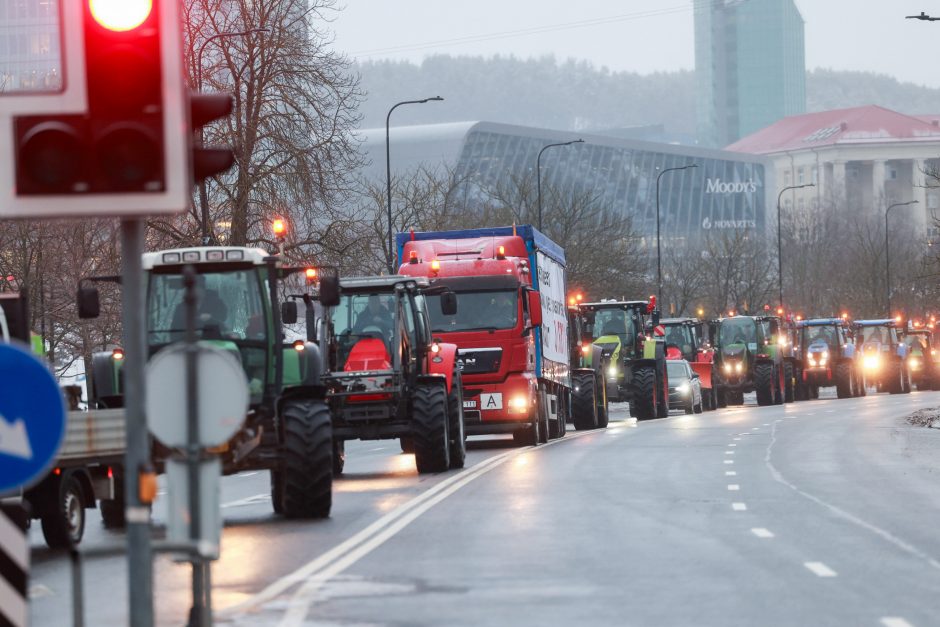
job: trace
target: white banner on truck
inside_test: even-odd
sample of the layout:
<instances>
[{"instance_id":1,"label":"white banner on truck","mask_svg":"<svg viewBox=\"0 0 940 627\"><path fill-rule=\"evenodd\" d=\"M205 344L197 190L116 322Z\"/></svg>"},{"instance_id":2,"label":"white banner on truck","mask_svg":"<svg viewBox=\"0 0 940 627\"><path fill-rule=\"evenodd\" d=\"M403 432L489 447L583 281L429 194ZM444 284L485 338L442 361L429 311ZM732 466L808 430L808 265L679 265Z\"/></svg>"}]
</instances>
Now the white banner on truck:
<instances>
[{"instance_id":1,"label":"white banner on truck","mask_svg":"<svg viewBox=\"0 0 940 627\"><path fill-rule=\"evenodd\" d=\"M538 251L537 258L538 284L541 297L543 322L541 329L543 362L543 371L547 373L556 369L555 365L562 365L561 372L567 372L568 356L568 326L566 306L566 288L564 267Z\"/></svg>"}]
</instances>

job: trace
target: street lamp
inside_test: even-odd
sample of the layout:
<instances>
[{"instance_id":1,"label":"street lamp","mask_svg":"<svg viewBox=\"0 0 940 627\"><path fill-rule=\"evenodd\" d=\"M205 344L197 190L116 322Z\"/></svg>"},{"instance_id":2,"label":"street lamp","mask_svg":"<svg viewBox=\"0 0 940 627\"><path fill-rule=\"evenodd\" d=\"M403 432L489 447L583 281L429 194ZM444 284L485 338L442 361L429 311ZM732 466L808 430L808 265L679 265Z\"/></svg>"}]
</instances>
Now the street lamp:
<instances>
[{"instance_id":1,"label":"street lamp","mask_svg":"<svg viewBox=\"0 0 940 627\"><path fill-rule=\"evenodd\" d=\"M422 104L432 101L443 101L444 99L438 96L417 100L413 100L398 102L389 109L386 120L386 155L387 177L387 198L388 240L389 252L388 271L390 275L394 273L395 248L393 240L392 227L391 181L390 156L389 127L391 114L397 107L408 104Z\"/></svg>"},{"instance_id":2,"label":"street lamp","mask_svg":"<svg viewBox=\"0 0 940 627\"><path fill-rule=\"evenodd\" d=\"M908 16L904 19L916 19L924 21L940 21L940 17L933 17L929 15L922 11L919 15L914 15Z\"/></svg>"},{"instance_id":3,"label":"street lamp","mask_svg":"<svg viewBox=\"0 0 940 627\"><path fill-rule=\"evenodd\" d=\"M252 33L265 33L270 31L266 28L255 28L242 31L221 32L207 38L200 46L197 53L196 64L196 75L197 91L201 93L203 85L202 80L202 59L205 48L211 41L227 37L243 36ZM200 203L202 223L202 244L205 246L209 245L211 239L209 230L208 199L205 179L200 179L198 183L199 189ZM204 128L200 126L199 133L199 142L201 147L204 140Z\"/></svg>"},{"instance_id":4,"label":"street lamp","mask_svg":"<svg viewBox=\"0 0 940 627\"><path fill-rule=\"evenodd\" d=\"M919 203L918 199L901 203L895 203L888 206L885 212L885 243L886 265L887 317L891 317L891 287L890 268L889 245L889 238L888 223L889 213L892 208L911 205Z\"/></svg>"},{"instance_id":5,"label":"street lamp","mask_svg":"<svg viewBox=\"0 0 940 627\"><path fill-rule=\"evenodd\" d=\"M544 146L539 152L537 158L537 198L538 220L538 229L542 231L542 214L541 191L540 163L541 157L545 150L552 147L562 146L566 146L577 143L584 143L584 139L579 139L566 142L555 143Z\"/></svg>"},{"instance_id":6,"label":"street lamp","mask_svg":"<svg viewBox=\"0 0 940 627\"><path fill-rule=\"evenodd\" d=\"M778 250L778 286L779 294L778 307L783 307L782 272L781 219L781 200L783 193L789 190L798 189L809 187L815 187L815 183L789 186L783 188L778 195L777 202L777 228Z\"/></svg>"},{"instance_id":7,"label":"street lamp","mask_svg":"<svg viewBox=\"0 0 940 627\"><path fill-rule=\"evenodd\" d=\"M656 181L656 230L657 252L657 298L663 303L662 288L661 251L660 226L660 181L662 176L668 172L684 170L692 168L697 168L698 164L693 163L684 166L668 168L661 171L658 175Z\"/></svg>"}]
</instances>

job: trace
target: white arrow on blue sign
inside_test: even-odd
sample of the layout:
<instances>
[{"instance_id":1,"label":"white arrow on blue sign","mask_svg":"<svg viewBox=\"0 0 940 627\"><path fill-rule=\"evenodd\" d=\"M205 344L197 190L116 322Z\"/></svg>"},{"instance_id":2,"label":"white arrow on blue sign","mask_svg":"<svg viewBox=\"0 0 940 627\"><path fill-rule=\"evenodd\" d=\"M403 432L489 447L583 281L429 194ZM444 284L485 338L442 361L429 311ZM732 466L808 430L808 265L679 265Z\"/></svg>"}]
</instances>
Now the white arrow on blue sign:
<instances>
[{"instance_id":1,"label":"white arrow on blue sign","mask_svg":"<svg viewBox=\"0 0 940 627\"><path fill-rule=\"evenodd\" d=\"M0 450L0 494L28 485L43 475L52 464L62 443L65 429L66 411L63 397L55 378L44 363L27 351L15 345L0 343Z\"/></svg>"}]
</instances>

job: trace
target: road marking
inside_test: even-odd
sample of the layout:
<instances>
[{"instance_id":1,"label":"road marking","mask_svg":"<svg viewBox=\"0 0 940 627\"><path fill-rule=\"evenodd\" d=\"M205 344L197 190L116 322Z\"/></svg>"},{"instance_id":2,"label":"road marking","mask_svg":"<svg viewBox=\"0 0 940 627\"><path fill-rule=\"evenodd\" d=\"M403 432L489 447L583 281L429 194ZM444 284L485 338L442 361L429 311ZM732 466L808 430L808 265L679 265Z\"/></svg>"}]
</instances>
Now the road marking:
<instances>
[{"instance_id":1,"label":"road marking","mask_svg":"<svg viewBox=\"0 0 940 627\"><path fill-rule=\"evenodd\" d=\"M884 617L880 619L880 623L886 627L913 627L909 622L904 619L900 617Z\"/></svg>"},{"instance_id":2,"label":"road marking","mask_svg":"<svg viewBox=\"0 0 940 627\"><path fill-rule=\"evenodd\" d=\"M737 484L729 484L726 488L730 491L739 491L741 487Z\"/></svg>"},{"instance_id":3,"label":"road marking","mask_svg":"<svg viewBox=\"0 0 940 627\"><path fill-rule=\"evenodd\" d=\"M255 471L251 472L239 473L237 476L240 478L246 478L254 476L260 474L260 472L258 471Z\"/></svg>"},{"instance_id":4,"label":"road marking","mask_svg":"<svg viewBox=\"0 0 940 627\"><path fill-rule=\"evenodd\" d=\"M741 502L736 502L732 503L732 509L735 511L746 511L747 507L745 503Z\"/></svg>"},{"instance_id":5,"label":"road marking","mask_svg":"<svg viewBox=\"0 0 940 627\"><path fill-rule=\"evenodd\" d=\"M428 510L474 480L521 454L528 453L533 449L525 447L494 456L451 476L381 517L360 532L294 571L272 582L261 591L242 601L216 611L218 617L229 617L257 607L276 598L298 584L302 584L287 603L287 611L280 623L283 627L303 624L317 591L321 586L393 537ZM593 432L582 432L541 445L537 450L597 433Z\"/></svg>"},{"instance_id":6,"label":"road marking","mask_svg":"<svg viewBox=\"0 0 940 627\"><path fill-rule=\"evenodd\" d=\"M734 464L734 460L724 460L724 464Z\"/></svg>"},{"instance_id":7,"label":"road marking","mask_svg":"<svg viewBox=\"0 0 940 627\"><path fill-rule=\"evenodd\" d=\"M836 577L837 573L821 562L805 562L804 566L819 577Z\"/></svg>"},{"instance_id":8,"label":"road marking","mask_svg":"<svg viewBox=\"0 0 940 627\"><path fill-rule=\"evenodd\" d=\"M752 431L756 431L759 430L759 427L754 427L753 426Z\"/></svg>"},{"instance_id":9,"label":"road marking","mask_svg":"<svg viewBox=\"0 0 940 627\"><path fill-rule=\"evenodd\" d=\"M736 447L737 445L735 443L731 443L727 445L730 447Z\"/></svg>"},{"instance_id":10,"label":"road marking","mask_svg":"<svg viewBox=\"0 0 940 627\"><path fill-rule=\"evenodd\" d=\"M252 496L225 503L220 506L222 508L238 507L268 502L270 501L271 497L269 493L263 493Z\"/></svg>"},{"instance_id":11,"label":"road marking","mask_svg":"<svg viewBox=\"0 0 940 627\"><path fill-rule=\"evenodd\" d=\"M940 561L887 531L815 496L802 490L784 478L771 461L772 451L776 441L776 426L771 433L771 440L767 447L765 455L765 464L775 481L788 487L805 498L814 502L840 517L876 535L905 552L924 561L933 568L940 569Z\"/></svg>"},{"instance_id":12,"label":"road marking","mask_svg":"<svg viewBox=\"0 0 940 627\"><path fill-rule=\"evenodd\" d=\"M725 451L725 455L734 455L734 451Z\"/></svg>"},{"instance_id":13,"label":"road marking","mask_svg":"<svg viewBox=\"0 0 940 627\"><path fill-rule=\"evenodd\" d=\"M773 538L774 534L765 528L752 528L751 531L753 534L759 538L766 539Z\"/></svg>"},{"instance_id":14,"label":"road marking","mask_svg":"<svg viewBox=\"0 0 940 627\"><path fill-rule=\"evenodd\" d=\"M726 471L725 474L725 476L735 476L737 475L736 471Z\"/></svg>"},{"instance_id":15,"label":"road marking","mask_svg":"<svg viewBox=\"0 0 940 627\"><path fill-rule=\"evenodd\" d=\"M762 427L763 426L770 426L770 423L763 423Z\"/></svg>"},{"instance_id":16,"label":"road marking","mask_svg":"<svg viewBox=\"0 0 940 627\"><path fill-rule=\"evenodd\" d=\"M824 414L825 413L833 413L836 411L834 410L825 410Z\"/></svg>"},{"instance_id":17,"label":"road marking","mask_svg":"<svg viewBox=\"0 0 940 627\"><path fill-rule=\"evenodd\" d=\"M733 438L733 441L740 441L741 439L740 437L737 437Z\"/></svg>"}]
</instances>

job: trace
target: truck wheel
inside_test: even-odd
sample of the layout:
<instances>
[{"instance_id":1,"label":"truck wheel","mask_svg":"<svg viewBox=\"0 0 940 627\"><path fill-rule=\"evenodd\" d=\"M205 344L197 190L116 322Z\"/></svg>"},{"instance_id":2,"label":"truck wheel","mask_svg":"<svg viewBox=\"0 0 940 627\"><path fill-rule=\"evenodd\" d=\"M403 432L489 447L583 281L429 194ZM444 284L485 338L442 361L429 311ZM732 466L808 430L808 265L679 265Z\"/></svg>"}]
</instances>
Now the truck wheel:
<instances>
[{"instance_id":1,"label":"truck wheel","mask_svg":"<svg viewBox=\"0 0 940 627\"><path fill-rule=\"evenodd\" d=\"M345 441L341 440L334 440L332 454L332 468L334 477L338 477L342 475L344 470L346 454L345 453Z\"/></svg>"},{"instance_id":2,"label":"truck wheel","mask_svg":"<svg viewBox=\"0 0 940 627\"><path fill-rule=\"evenodd\" d=\"M550 438L550 421L548 415L547 399L545 390L540 388L537 395L537 403L536 412L539 422L539 428L538 432L540 445L548 442Z\"/></svg>"},{"instance_id":3,"label":"truck wheel","mask_svg":"<svg viewBox=\"0 0 940 627\"><path fill-rule=\"evenodd\" d=\"M538 426L538 422L533 422L527 427L519 429L513 432L513 437L514 443L518 446L538 446L539 441Z\"/></svg>"},{"instance_id":4,"label":"truck wheel","mask_svg":"<svg viewBox=\"0 0 940 627\"><path fill-rule=\"evenodd\" d=\"M658 409L658 391L656 383L656 372L652 366L645 365L634 368L632 383L633 388L632 393L631 407L635 406L635 412L637 420L651 419L657 417Z\"/></svg>"},{"instance_id":5,"label":"truck wheel","mask_svg":"<svg viewBox=\"0 0 940 627\"><path fill-rule=\"evenodd\" d=\"M333 455L333 443L330 410L324 401L292 399L284 402L281 413L283 428L283 514L290 518L323 518L329 516L332 502Z\"/></svg>"},{"instance_id":6,"label":"truck wheel","mask_svg":"<svg viewBox=\"0 0 940 627\"><path fill-rule=\"evenodd\" d=\"M599 426L595 389L595 378L593 374L582 373L574 375L572 383L574 387L572 394L572 418L575 429L579 431L593 429Z\"/></svg>"},{"instance_id":7,"label":"truck wheel","mask_svg":"<svg viewBox=\"0 0 940 627\"><path fill-rule=\"evenodd\" d=\"M849 364L845 363L839 363L836 367L835 377L836 381L837 398L842 399L852 397L851 375L852 375Z\"/></svg>"},{"instance_id":8,"label":"truck wheel","mask_svg":"<svg viewBox=\"0 0 940 627\"><path fill-rule=\"evenodd\" d=\"M763 362L755 365L754 370L755 389L758 403L759 406L767 406L773 404L774 399L773 382L773 366L769 363Z\"/></svg>"},{"instance_id":9,"label":"truck wheel","mask_svg":"<svg viewBox=\"0 0 940 627\"><path fill-rule=\"evenodd\" d=\"M433 383L416 386L412 402L412 430L414 445L416 466L419 474L445 472L450 466L450 441L448 424L446 387L441 384Z\"/></svg>"},{"instance_id":10,"label":"truck wheel","mask_svg":"<svg viewBox=\"0 0 940 627\"><path fill-rule=\"evenodd\" d=\"M58 483L58 492L55 510L41 517L42 532L48 546L55 549L64 548L71 548L79 544L83 536L85 525L85 505L82 488L78 480L71 474L65 474Z\"/></svg>"},{"instance_id":11,"label":"truck wheel","mask_svg":"<svg viewBox=\"0 0 940 627\"><path fill-rule=\"evenodd\" d=\"M793 364L789 362L784 362L784 369L785 384L784 389L784 403L793 403L795 399L794 370Z\"/></svg>"},{"instance_id":12,"label":"truck wheel","mask_svg":"<svg viewBox=\"0 0 940 627\"><path fill-rule=\"evenodd\" d=\"M466 444L465 425L463 411L462 379L459 371L455 371L452 379L451 392L448 396L448 404L449 432L451 436L449 466L453 469L459 469L465 467L466 453Z\"/></svg>"}]
</instances>

